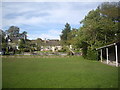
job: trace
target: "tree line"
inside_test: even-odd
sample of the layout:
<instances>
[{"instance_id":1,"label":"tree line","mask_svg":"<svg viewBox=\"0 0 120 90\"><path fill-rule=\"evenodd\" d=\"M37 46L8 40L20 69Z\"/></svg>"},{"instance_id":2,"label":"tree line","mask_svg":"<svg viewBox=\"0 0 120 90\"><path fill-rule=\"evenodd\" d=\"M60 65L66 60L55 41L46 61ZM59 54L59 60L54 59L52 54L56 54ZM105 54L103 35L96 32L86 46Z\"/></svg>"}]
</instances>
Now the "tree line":
<instances>
[{"instance_id":1,"label":"tree line","mask_svg":"<svg viewBox=\"0 0 120 90\"><path fill-rule=\"evenodd\" d=\"M83 57L90 59L98 59L98 54L96 50L96 48L109 44L120 41L120 28L119 30L120 23L120 13L119 15L120 7L120 2L105 2L98 6L95 10L91 10L80 23L82 26L80 28L76 29L71 29L70 26L71 28L70 24L66 23L65 28L64 28L60 37L62 42L63 43L67 45L71 45L70 44L78 48L82 48Z\"/></svg>"},{"instance_id":2,"label":"tree line","mask_svg":"<svg viewBox=\"0 0 120 90\"><path fill-rule=\"evenodd\" d=\"M20 32L20 28L16 26L10 26L8 30L2 31L4 30L0 30L0 35L1 41L0 39L1 43L0 41L1 46L0 44L1 50L3 53L3 54L7 55L11 53L12 54L18 53L18 49L17 48L21 49L19 51L19 53L23 51L23 49L25 49L27 45L26 46L27 36L27 32L25 31L24 30L21 34ZM17 47L18 46L20 47Z\"/></svg>"}]
</instances>

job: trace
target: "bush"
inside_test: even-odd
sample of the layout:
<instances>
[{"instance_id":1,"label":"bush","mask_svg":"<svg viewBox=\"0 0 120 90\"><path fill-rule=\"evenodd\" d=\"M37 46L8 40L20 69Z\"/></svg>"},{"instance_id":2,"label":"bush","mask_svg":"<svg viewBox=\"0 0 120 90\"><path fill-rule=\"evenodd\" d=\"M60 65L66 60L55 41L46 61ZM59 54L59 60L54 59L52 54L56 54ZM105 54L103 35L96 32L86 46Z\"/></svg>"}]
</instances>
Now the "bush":
<instances>
[{"instance_id":1,"label":"bush","mask_svg":"<svg viewBox=\"0 0 120 90\"><path fill-rule=\"evenodd\" d=\"M87 56L87 47L83 47L82 50L82 55L85 59Z\"/></svg>"},{"instance_id":2,"label":"bush","mask_svg":"<svg viewBox=\"0 0 120 90\"><path fill-rule=\"evenodd\" d=\"M92 60L98 60L98 54L96 50L89 50L88 49L86 58Z\"/></svg>"}]
</instances>

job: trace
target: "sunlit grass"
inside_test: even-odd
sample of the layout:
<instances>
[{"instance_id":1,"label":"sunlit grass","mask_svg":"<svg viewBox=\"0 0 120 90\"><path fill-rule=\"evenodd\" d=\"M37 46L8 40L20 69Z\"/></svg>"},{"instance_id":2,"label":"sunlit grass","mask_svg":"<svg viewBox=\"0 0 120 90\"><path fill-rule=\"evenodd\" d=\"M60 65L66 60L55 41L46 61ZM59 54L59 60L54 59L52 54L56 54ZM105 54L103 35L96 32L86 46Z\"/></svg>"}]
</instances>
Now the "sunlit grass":
<instances>
[{"instance_id":1,"label":"sunlit grass","mask_svg":"<svg viewBox=\"0 0 120 90\"><path fill-rule=\"evenodd\" d=\"M116 67L108 66L96 61L86 60L81 57L64 57L46 58L34 58L36 57L28 58L14 58L10 57L8 58L3 58L3 88L114 88L118 87L118 71Z\"/></svg>"}]
</instances>

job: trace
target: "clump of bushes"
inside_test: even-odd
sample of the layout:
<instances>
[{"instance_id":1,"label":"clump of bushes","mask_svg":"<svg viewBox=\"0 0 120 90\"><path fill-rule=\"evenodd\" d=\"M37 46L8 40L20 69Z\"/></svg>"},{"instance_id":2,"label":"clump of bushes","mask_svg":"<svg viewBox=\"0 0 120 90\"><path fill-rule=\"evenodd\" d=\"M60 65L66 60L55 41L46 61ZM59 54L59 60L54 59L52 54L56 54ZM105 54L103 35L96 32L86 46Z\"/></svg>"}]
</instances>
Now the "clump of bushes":
<instances>
[{"instance_id":1,"label":"clump of bushes","mask_svg":"<svg viewBox=\"0 0 120 90\"><path fill-rule=\"evenodd\" d=\"M87 53L86 58L90 60L98 60L98 54L96 50L87 50Z\"/></svg>"},{"instance_id":2,"label":"clump of bushes","mask_svg":"<svg viewBox=\"0 0 120 90\"><path fill-rule=\"evenodd\" d=\"M96 50L94 50L96 49L90 46L90 45L85 42L83 42L81 48L82 46L82 56L87 59L92 60L98 60L98 54Z\"/></svg>"}]
</instances>

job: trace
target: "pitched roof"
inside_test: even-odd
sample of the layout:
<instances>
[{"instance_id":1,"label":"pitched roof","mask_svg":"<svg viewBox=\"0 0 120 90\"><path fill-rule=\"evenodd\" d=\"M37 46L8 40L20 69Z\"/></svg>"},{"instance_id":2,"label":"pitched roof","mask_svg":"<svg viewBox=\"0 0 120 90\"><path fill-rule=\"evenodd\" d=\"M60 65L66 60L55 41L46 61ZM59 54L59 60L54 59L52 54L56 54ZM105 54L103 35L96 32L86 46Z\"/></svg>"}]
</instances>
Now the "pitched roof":
<instances>
[{"instance_id":1,"label":"pitched roof","mask_svg":"<svg viewBox=\"0 0 120 90\"><path fill-rule=\"evenodd\" d=\"M61 45L59 40L53 40L55 39L51 40L43 40L41 43L41 45L46 46L60 46Z\"/></svg>"},{"instance_id":2,"label":"pitched roof","mask_svg":"<svg viewBox=\"0 0 120 90\"><path fill-rule=\"evenodd\" d=\"M59 43L61 42L57 41L52 40L54 41L50 40L52 41L47 41L46 44L48 46L59 46L61 44Z\"/></svg>"}]
</instances>

